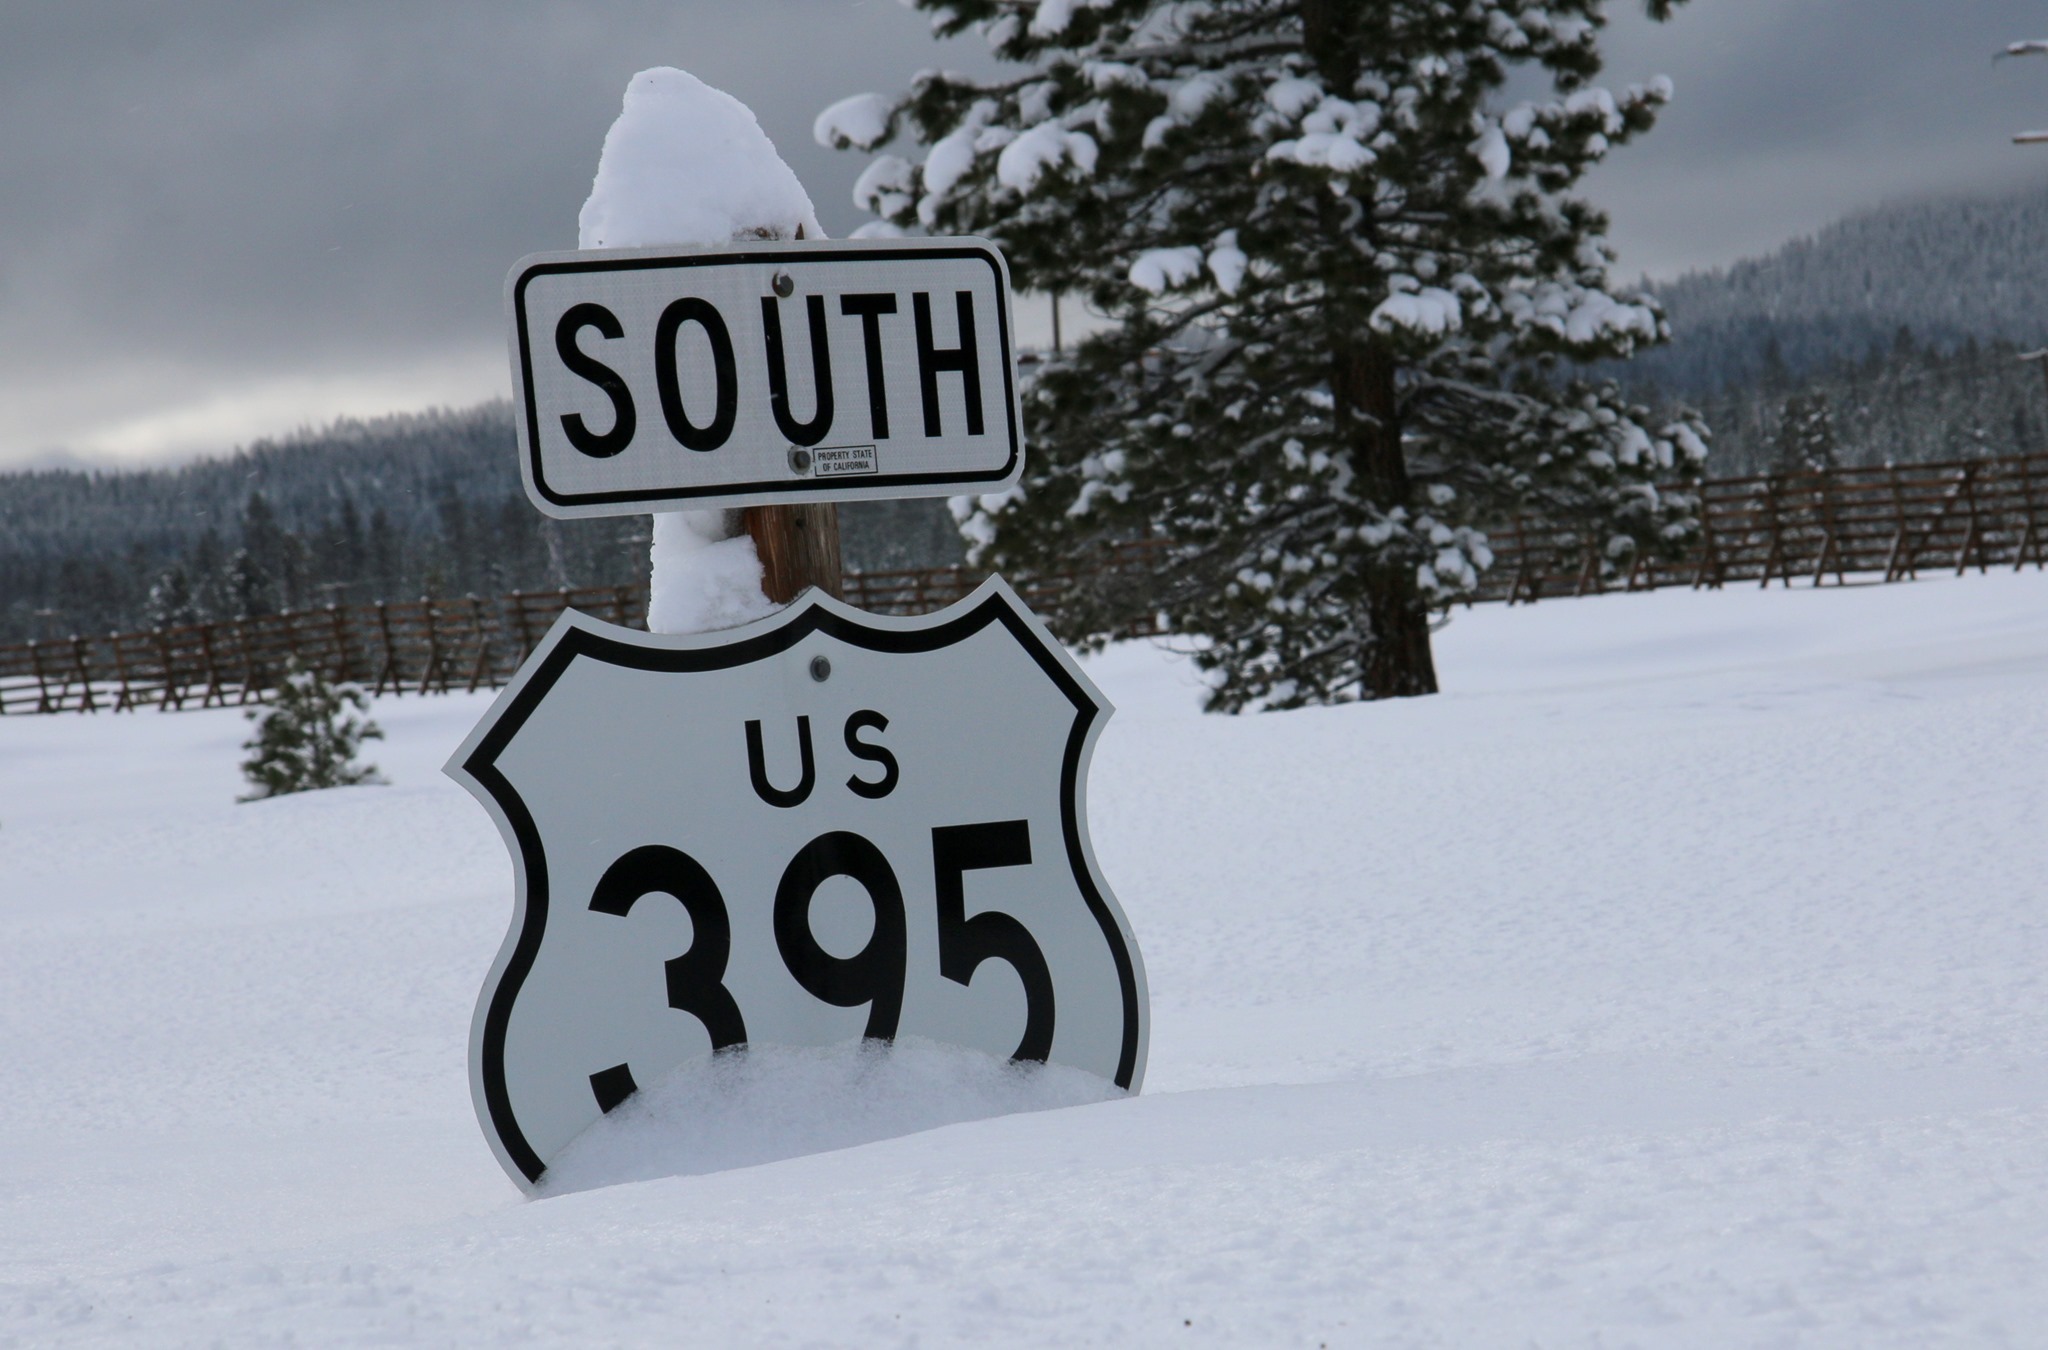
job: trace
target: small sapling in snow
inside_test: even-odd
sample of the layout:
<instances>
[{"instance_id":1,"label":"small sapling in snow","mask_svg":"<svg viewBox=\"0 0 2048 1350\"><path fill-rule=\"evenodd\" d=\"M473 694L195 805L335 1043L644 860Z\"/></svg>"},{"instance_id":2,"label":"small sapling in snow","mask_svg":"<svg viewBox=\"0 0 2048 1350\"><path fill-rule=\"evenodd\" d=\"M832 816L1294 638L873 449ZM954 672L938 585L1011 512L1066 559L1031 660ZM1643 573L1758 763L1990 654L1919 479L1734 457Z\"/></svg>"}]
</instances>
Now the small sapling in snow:
<instances>
[{"instance_id":1,"label":"small sapling in snow","mask_svg":"<svg viewBox=\"0 0 2048 1350\"><path fill-rule=\"evenodd\" d=\"M237 800L246 802L294 792L385 782L374 765L356 762L362 741L383 738L382 731L366 715L369 701L357 684L331 682L320 670L302 668L294 661L289 665L268 709L252 709L247 716L258 723L255 734L242 747L250 753L240 766L254 790Z\"/></svg>"}]
</instances>

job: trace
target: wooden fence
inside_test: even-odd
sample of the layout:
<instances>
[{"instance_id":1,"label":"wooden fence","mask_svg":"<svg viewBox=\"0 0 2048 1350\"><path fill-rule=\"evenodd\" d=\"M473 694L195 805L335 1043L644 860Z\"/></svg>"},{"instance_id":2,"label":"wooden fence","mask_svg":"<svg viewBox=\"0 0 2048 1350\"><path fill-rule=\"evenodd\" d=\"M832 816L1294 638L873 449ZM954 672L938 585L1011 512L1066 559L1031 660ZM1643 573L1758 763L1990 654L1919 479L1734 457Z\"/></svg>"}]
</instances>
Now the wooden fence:
<instances>
[{"instance_id":1,"label":"wooden fence","mask_svg":"<svg viewBox=\"0 0 2048 1350\"><path fill-rule=\"evenodd\" d=\"M334 607L93 638L77 637L0 648L0 714L154 708L170 710L238 705L260 700L292 661L381 693L471 690L503 684L564 608L573 607L623 625L644 627L646 596L644 585L514 595L487 601L475 597Z\"/></svg>"},{"instance_id":2,"label":"wooden fence","mask_svg":"<svg viewBox=\"0 0 2048 1350\"><path fill-rule=\"evenodd\" d=\"M1797 474L1703 481L1696 486L1702 502L1700 536L1681 559L1659 561L1625 556L1617 563L1603 555L1604 539L1519 518L1490 537L1496 560L1477 598L1518 603L1549 597L1678 585L1716 587L1739 581L1847 584L1851 577L1886 582L1910 580L1926 570L2042 566L2048 551L2048 455L1894 467L1848 468Z\"/></svg>"},{"instance_id":3,"label":"wooden fence","mask_svg":"<svg viewBox=\"0 0 2048 1350\"><path fill-rule=\"evenodd\" d=\"M1719 587L1731 582L1902 581L1931 569L2048 566L2048 456L1707 481L1697 486L1703 503L1701 536L1682 560L1608 559L1602 538L1519 518L1491 538L1496 559L1475 599L1527 604L1548 597L1671 586ZM564 608L572 607L625 626L644 627L646 587L631 586L336 607L168 629L0 646L0 714L218 707L260 701L292 660L380 693L473 690L502 685ZM884 615L926 613L967 595L986 574L956 567L847 574L844 597L855 606ZM1034 607L1051 607L1072 576L1023 579L1018 591ZM1119 549L1111 565L1122 568L1154 567L1159 545Z\"/></svg>"}]
</instances>

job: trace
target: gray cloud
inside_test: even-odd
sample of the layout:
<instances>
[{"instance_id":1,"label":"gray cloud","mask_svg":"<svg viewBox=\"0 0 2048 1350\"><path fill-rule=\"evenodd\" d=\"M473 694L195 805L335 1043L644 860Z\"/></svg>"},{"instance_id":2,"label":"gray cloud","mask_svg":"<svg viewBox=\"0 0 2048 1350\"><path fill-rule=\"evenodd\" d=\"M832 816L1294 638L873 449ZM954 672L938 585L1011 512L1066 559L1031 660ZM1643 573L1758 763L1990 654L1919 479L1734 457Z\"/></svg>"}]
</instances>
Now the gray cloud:
<instances>
[{"instance_id":1,"label":"gray cloud","mask_svg":"<svg viewBox=\"0 0 2048 1350\"><path fill-rule=\"evenodd\" d=\"M1754 255L1855 210L1900 198L2016 186L2048 174L2048 153L2011 146L2012 133L2048 123L2048 60L1992 62L1992 53L2016 38L2048 35L2048 11L2034 0L1695 0L1666 25L1648 23L1631 6L1610 32L1608 77L1619 84L1666 72L1677 82L1678 96L1657 129L1589 178L1588 192L1610 210L1624 268L1664 275Z\"/></svg>"},{"instance_id":2,"label":"gray cloud","mask_svg":"<svg viewBox=\"0 0 2048 1350\"><path fill-rule=\"evenodd\" d=\"M326 375L371 386L449 366L495 372L500 284L512 262L529 251L575 246L575 218L630 74L651 65L679 64L748 101L814 194L828 229L842 233L859 223L848 198L859 160L815 147L809 125L820 106L849 92L901 86L918 66L980 59L973 46L936 47L922 17L888 0L619 0L545 4L458 0L419 6L69 0L8 19L0 59L0 460L20 457L161 408L204 403L204 393Z\"/></svg>"},{"instance_id":3,"label":"gray cloud","mask_svg":"<svg viewBox=\"0 0 2048 1350\"><path fill-rule=\"evenodd\" d=\"M11 4L0 19L0 464L59 449L144 451L212 447L338 413L483 397L502 388L499 291L509 264L526 252L574 245L576 216L629 75L652 64L679 64L747 101L807 185L833 234L859 223L847 196L861 159L815 148L808 130L818 108L850 92L897 89L925 65L987 66L977 43L933 44L924 17L887 0L438 0L430 5L275 3L270 0L68 0L62 5ZM1886 198L2010 183L2048 171L2048 151L2011 148L2009 133L2048 122L2048 61L1990 64L1990 53L2012 37L2048 35L2048 14L2029 0L1697 0L1667 26L1621 16L1610 35L1610 78L1621 83L1668 71L1681 89L1664 125L1594 176L1591 195L1611 208L1624 269L1665 273L1756 253L1845 212Z\"/></svg>"}]
</instances>

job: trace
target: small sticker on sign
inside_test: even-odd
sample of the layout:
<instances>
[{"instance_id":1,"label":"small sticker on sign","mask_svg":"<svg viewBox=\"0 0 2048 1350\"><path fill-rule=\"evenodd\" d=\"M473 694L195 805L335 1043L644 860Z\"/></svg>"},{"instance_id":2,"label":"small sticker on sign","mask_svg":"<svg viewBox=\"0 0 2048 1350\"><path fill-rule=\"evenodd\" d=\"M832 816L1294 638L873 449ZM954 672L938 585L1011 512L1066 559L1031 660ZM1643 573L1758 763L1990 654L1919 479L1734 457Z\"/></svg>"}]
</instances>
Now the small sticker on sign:
<instances>
[{"instance_id":1,"label":"small sticker on sign","mask_svg":"<svg viewBox=\"0 0 2048 1350\"><path fill-rule=\"evenodd\" d=\"M814 478L826 478L876 474L878 470L876 446L871 445L819 448L812 452Z\"/></svg>"}]
</instances>

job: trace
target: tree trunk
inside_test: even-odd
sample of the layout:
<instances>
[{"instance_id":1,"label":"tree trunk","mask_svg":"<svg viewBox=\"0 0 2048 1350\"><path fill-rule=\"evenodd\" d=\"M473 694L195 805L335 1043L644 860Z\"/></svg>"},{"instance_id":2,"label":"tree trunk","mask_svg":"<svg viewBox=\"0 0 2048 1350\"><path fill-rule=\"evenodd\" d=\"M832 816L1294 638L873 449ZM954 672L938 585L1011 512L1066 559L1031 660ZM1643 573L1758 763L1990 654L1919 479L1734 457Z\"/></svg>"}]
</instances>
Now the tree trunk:
<instances>
[{"instance_id":1,"label":"tree trunk","mask_svg":"<svg viewBox=\"0 0 2048 1350\"><path fill-rule=\"evenodd\" d=\"M1332 390L1339 433L1350 445L1357 494L1383 510L1412 506L1412 488L1403 451L1393 352L1364 328L1361 297L1377 279L1355 272L1346 259L1324 283L1334 291L1327 316L1332 354ZM1371 700L1437 693L1427 606L1423 602L1413 562L1369 565L1364 572L1367 638L1361 656L1361 692ZM1304 48L1330 89L1349 93L1360 71L1363 29L1356 0L1300 0ZM1323 220L1335 244L1344 228L1341 213L1326 203ZM1367 185L1353 190L1369 210L1373 190Z\"/></svg>"},{"instance_id":2,"label":"tree trunk","mask_svg":"<svg viewBox=\"0 0 2048 1350\"><path fill-rule=\"evenodd\" d=\"M754 541L763 570L762 591L777 604L790 604L803 590L815 586L835 598L843 598L843 580L837 504L827 502L750 507L743 511L744 528Z\"/></svg>"},{"instance_id":3,"label":"tree trunk","mask_svg":"<svg viewBox=\"0 0 2048 1350\"><path fill-rule=\"evenodd\" d=\"M1356 492L1382 509L1410 505L1412 489L1402 447L1393 355L1381 341L1338 339L1333 387L1340 427L1351 443ZM1411 562L1369 565L1364 572L1369 633L1362 657L1361 690L1368 699L1433 695L1438 689L1430 643L1429 615Z\"/></svg>"},{"instance_id":4,"label":"tree trunk","mask_svg":"<svg viewBox=\"0 0 2048 1350\"><path fill-rule=\"evenodd\" d=\"M1355 8L1362 0L1300 0L1304 51L1316 63L1328 89L1342 97L1348 95L1361 66L1359 22Z\"/></svg>"}]
</instances>

